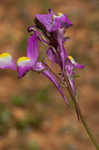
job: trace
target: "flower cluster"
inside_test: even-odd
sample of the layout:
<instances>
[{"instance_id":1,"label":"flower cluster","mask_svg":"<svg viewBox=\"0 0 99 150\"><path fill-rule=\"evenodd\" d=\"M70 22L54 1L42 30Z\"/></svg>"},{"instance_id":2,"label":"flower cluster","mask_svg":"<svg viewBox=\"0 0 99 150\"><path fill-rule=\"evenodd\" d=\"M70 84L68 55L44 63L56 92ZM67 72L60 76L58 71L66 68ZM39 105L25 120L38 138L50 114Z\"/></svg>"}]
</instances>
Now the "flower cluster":
<instances>
[{"instance_id":1,"label":"flower cluster","mask_svg":"<svg viewBox=\"0 0 99 150\"><path fill-rule=\"evenodd\" d=\"M33 26L29 26L27 30L32 33L28 40L27 48L26 52L26 56L22 57L20 57L17 61L17 63L15 63L11 55L7 53L0 54L0 68L3 69L7 69L9 68L18 72L18 78L21 78L30 70L42 73L45 76L54 84L62 96L65 102L68 104L68 102L64 94L58 81L59 79L62 83L63 81L64 75L67 75L69 81L74 95L76 96L76 90L74 81L74 77L76 72L75 68L82 69L83 67L83 65L78 64L70 55L69 57L65 49L64 44L68 39L68 37L65 37L65 32L72 24L71 22L65 14L60 13L59 12L57 16L50 8L48 14L39 14L35 15L34 24ZM57 81L57 75L53 72L45 61L38 61L39 55L39 45L38 41L39 41L46 44L48 47L48 49L46 51L46 55L47 57L50 61L59 65L61 72L61 77L59 76Z\"/></svg>"}]
</instances>

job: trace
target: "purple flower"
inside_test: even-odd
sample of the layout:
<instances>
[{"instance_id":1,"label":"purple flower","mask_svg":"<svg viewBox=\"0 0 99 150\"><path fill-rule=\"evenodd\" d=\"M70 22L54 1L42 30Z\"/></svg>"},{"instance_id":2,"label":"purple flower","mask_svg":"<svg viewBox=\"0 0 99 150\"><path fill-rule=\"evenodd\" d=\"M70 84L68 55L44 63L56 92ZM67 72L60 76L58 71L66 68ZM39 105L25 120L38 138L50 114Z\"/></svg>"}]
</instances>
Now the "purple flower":
<instances>
[{"instance_id":1,"label":"purple flower","mask_svg":"<svg viewBox=\"0 0 99 150\"><path fill-rule=\"evenodd\" d=\"M49 47L46 53L47 56L50 61L55 63L61 65L61 62L59 56L56 52L54 48L50 47Z\"/></svg>"},{"instance_id":2,"label":"purple flower","mask_svg":"<svg viewBox=\"0 0 99 150\"><path fill-rule=\"evenodd\" d=\"M66 75L67 75L71 85L74 95L76 96L76 90L74 78L75 78L76 70L77 69L83 69L84 67L84 66L77 63L72 56L68 56L66 65L65 66Z\"/></svg>"},{"instance_id":3,"label":"purple flower","mask_svg":"<svg viewBox=\"0 0 99 150\"><path fill-rule=\"evenodd\" d=\"M54 32L60 29L61 28L67 28L71 26L73 24L71 22L65 14L59 13L57 14L59 15L55 15L55 13L50 9L49 8L49 13L47 14L36 14L35 16L38 22L42 24L46 29L48 32Z\"/></svg>"},{"instance_id":4,"label":"purple flower","mask_svg":"<svg viewBox=\"0 0 99 150\"><path fill-rule=\"evenodd\" d=\"M84 66L79 64L74 60L72 56L68 56L68 59L66 55L65 60L65 72L68 77L69 80L74 94L76 97L76 90L75 83L74 79L75 81L74 77L75 79L76 69L83 69L84 67ZM54 50L55 49L50 48L47 50L47 54L48 58L52 61L50 62L53 62L60 65L61 63L59 58L58 55L57 56Z\"/></svg>"},{"instance_id":5,"label":"purple flower","mask_svg":"<svg viewBox=\"0 0 99 150\"><path fill-rule=\"evenodd\" d=\"M40 72L50 80L56 87L60 93L67 105L68 103L59 84L58 81L57 81L55 76L51 71L46 64L38 61L39 54L38 53L38 33L35 31L29 39L28 42L27 51L27 55L23 57L20 57L17 62L17 66L18 78L21 78L30 70L38 72ZM7 53L7 57L2 59L1 55L2 56L4 56L5 53L0 55L0 68L5 69L10 68L14 70L16 70L16 65L13 61L11 56L8 54Z\"/></svg>"},{"instance_id":6,"label":"purple flower","mask_svg":"<svg viewBox=\"0 0 99 150\"><path fill-rule=\"evenodd\" d=\"M64 37L65 29L66 29L72 25L71 21L68 18L65 14L59 13L57 14L59 15L55 15L55 13L50 9L49 8L49 13L47 14L39 14L35 15L36 19L35 17L35 26L42 31L46 38L47 38L49 42L49 46L53 46L51 47L55 48L56 52L55 52L59 57L61 64L60 64L62 71L62 73L64 73L65 63L65 59L67 56L68 58L67 53L64 47L64 42L66 41L66 37Z\"/></svg>"}]
</instances>

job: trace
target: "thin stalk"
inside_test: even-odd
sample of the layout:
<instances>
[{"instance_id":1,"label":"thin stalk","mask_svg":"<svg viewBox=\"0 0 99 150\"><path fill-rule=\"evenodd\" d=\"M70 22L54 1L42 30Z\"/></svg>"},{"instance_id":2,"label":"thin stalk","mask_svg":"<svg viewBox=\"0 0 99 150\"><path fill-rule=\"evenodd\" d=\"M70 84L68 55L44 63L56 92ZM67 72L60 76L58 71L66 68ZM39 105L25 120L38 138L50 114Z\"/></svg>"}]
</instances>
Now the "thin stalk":
<instances>
[{"instance_id":1,"label":"thin stalk","mask_svg":"<svg viewBox=\"0 0 99 150\"><path fill-rule=\"evenodd\" d=\"M85 120L84 121L84 117L82 115L79 105L78 106L80 119L89 137L91 141L94 145L96 148L96 150L99 150L99 146L96 141L88 126Z\"/></svg>"},{"instance_id":2,"label":"thin stalk","mask_svg":"<svg viewBox=\"0 0 99 150\"><path fill-rule=\"evenodd\" d=\"M72 88L69 81L67 75L64 75L66 82L67 85L66 87L68 89L68 91L72 99L72 100L75 106L76 112L79 120L80 119L81 122L82 122L82 124L85 129L85 131L87 132L87 134L89 137L92 143L93 143L96 149L96 150L99 150L99 145L97 143L86 122L84 119L83 115L82 115L78 102L76 101L76 99L73 93ZM67 87L68 86L68 87Z\"/></svg>"}]
</instances>

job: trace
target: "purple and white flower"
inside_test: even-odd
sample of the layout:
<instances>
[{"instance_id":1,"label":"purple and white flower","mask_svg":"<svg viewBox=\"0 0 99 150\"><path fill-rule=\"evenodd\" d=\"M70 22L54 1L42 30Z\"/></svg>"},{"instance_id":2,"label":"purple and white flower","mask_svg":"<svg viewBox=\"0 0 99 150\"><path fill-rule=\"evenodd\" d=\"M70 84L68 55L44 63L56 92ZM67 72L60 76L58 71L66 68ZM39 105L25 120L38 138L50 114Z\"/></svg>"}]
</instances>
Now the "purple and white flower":
<instances>
[{"instance_id":1,"label":"purple and white flower","mask_svg":"<svg viewBox=\"0 0 99 150\"><path fill-rule=\"evenodd\" d=\"M36 27L43 31L43 32L45 36L49 41L49 45L55 48L56 50L57 55L60 57L62 71L64 74L65 64L65 58L67 57L67 53L64 47L64 42L66 41L64 35L66 29L72 25L71 21L68 18L65 14L59 13L57 14L59 15L55 15L55 13L50 9L49 8L49 13L47 14L39 14L35 15L36 19L35 18L36 22L35 20Z\"/></svg>"},{"instance_id":2,"label":"purple and white flower","mask_svg":"<svg viewBox=\"0 0 99 150\"><path fill-rule=\"evenodd\" d=\"M75 79L76 69L82 69L85 67L82 65L77 63L72 56L68 56L67 62L65 66L65 71L68 78L70 82L70 84L72 88L74 96L76 96L76 90L75 83Z\"/></svg>"},{"instance_id":3,"label":"purple and white flower","mask_svg":"<svg viewBox=\"0 0 99 150\"><path fill-rule=\"evenodd\" d=\"M38 51L38 38L36 30L29 39L28 42L27 51L27 55L23 57L20 57L17 62L17 66L18 78L22 78L27 72L31 70L33 71L40 72L50 80L56 87L60 93L64 100L67 105L68 103L60 86L58 82L55 77L55 76L51 71L46 64L46 63L39 62L38 59L39 56ZM16 70L16 65L12 58L10 54L6 53L5 53L3 54L1 54L0 59L0 68L2 69L6 69L10 68L14 70ZM7 57L5 57L5 54L7 55Z\"/></svg>"}]
</instances>

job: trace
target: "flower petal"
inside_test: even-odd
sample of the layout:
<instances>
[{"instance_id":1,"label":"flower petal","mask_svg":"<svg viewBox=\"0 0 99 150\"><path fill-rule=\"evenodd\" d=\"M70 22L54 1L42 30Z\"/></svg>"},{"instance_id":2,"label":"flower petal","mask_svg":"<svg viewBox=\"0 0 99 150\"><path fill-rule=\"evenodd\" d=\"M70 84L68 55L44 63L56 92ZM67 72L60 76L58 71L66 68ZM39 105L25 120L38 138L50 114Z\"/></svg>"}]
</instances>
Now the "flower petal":
<instances>
[{"instance_id":1,"label":"flower petal","mask_svg":"<svg viewBox=\"0 0 99 150\"><path fill-rule=\"evenodd\" d=\"M51 48L48 48L47 53L46 53L49 60L51 60L51 61L56 63L59 64L60 64L60 61L58 57L54 51L53 48L49 47Z\"/></svg>"},{"instance_id":2,"label":"flower petal","mask_svg":"<svg viewBox=\"0 0 99 150\"><path fill-rule=\"evenodd\" d=\"M36 15L36 19L45 27L48 32L52 32L57 30L62 27L65 28L69 27L73 24L71 22L65 14L59 13L58 13L57 17L55 14L51 9L49 9L49 13L47 14L41 14L43 15L38 14Z\"/></svg>"},{"instance_id":3,"label":"flower petal","mask_svg":"<svg viewBox=\"0 0 99 150\"><path fill-rule=\"evenodd\" d=\"M27 31L30 32L36 32L36 35L39 40L47 45L49 45L49 42L45 40L45 36L44 38L43 34L40 33L35 27L36 26L28 26Z\"/></svg>"},{"instance_id":4,"label":"flower petal","mask_svg":"<svg viewBox=\"0 0 99 150\"><path fill-rule=\"evenodd\" d=\"M79 69L83 69L84 67L84 65L78 64L74 59L72 56L68 56L68 57L70 61L74 66L75 67Z\"/></svg>"},{"instance_id":5,"label":"flower petal","mask_svg":"<svg viewBox=\"0 0 99 150\"><path fill-rule=\"evenodd\" d=\"M78 64L76 64L76 67L79 69L83 69L84 67L84 65Z\"/></svg>"},{"instance_id":6,"label":"flower petal","mask_svg":"<svg viewBox=\"0 0 99 150\"><path fill-rule=\"evenodd\" d=\"M59 50L60 59L62 63L62 67L61 65L62 69L62 75L64 72L65 64L65 60L68 56L66 51L64 47L64 43L63 38L64 29L60 29L59 31L58 29L58 36L57 37Z\"/></svg>"},{"instance_id":7,"label":"flower petal","mask_svg":"<svg viewBox=\"0 0 99 150\"><path fill-rule=\"evenodd\" d=\"M4 53L0 54L0 68L3 69L9 69L9 68L13 70L16 70L16 64L12 58L12 56L8 53Z\"/></svg>"},{"instance_id":8,"label":"flower petal","mask_svg":"<svg viewBox=\"0 0 99 150\"><path fill-rule=\"evenodd\" d=\"M50 13L46 14L39 14L35 15L36 19L42 24L43 24L43 25L49 33L50 31L51 33L52 23L52 14Z\"/></svg>"},{"instance_id":9,"label":"flower petal","mask_svg":"<svg viewBox=\"0 0 99 150\"><path fill-rule=\"evenodd\" d=\"M18 77L19 78L23 77L32 67L32 63L30 59L31 58L25 57L20 57L17 62L17 65Z\"/></svg>"},{"instance_id":10,"label":"flower petal","mask_svg":"<svg viewBox=\"0 0 99 150\"><path fill-rule=\"evenodd\" d=\"M31 60L33 64L33 65L37 62L38 56L38 41L36 33L36 31L35 31L32 36L28 39L27 53L27 58L28 56Z\"/></svg>"},{"instance_id":11,"label":"flower petal","mask_svg":"<svg viewBox=\"0 0 99 150\"><path fill-rule=\"evenodd\" d=\"M45 69L45 65L41 62L37 62L33 67L32 65L32 70L41 72L42 71Z\"/></svg>"},{"instance_id":12,"label":"flower petal","mask_svg":"<svg viewBox=\"0 0 99 150\"><path fill-rule=\"evenodd\" d=\"M76 71L75 68L80 69L84 68L84 66L79 64L74 60L72 56L68 56L67 61L65 67L66 73L70 82L74 95L76 96L76 88L74 79Z\"/></svg>"},{"instance_id":13,"label":"flower petal","mask_svg":"<svg viewBox=\"0 0 99 150\"><path fill-rule=\"evenodd\" d=\"M27 31L28 32L34 31L35 30L35 26L28 26Z\"/></svg>"},{"instance_id":14,"label":"flower petal","mask_svg":"<svg viewBox=\"0 0 99 150\"><path fill-rule=\"evenodd\" d=\"M45 70L41 73L44 75L54 84L60 93L64 100L67 105L68 105L68 102L65 96L64 95L64 94L59 84L55 78L55 77L49 70Z\"/></svg>"},{"instance_id":15,"label":"flower petal","mask_svg":"<svg viewBox=\"0 0 99 150\"><path fill-rule=\"evenodd\" d=\"M63 29L70 27L72 24L70 20L69 20L67 16L61 13L58 13L57 17L56 15L51 16L53 17L53 21L52 25L53 23L52 30L53 31L55 31L59 29L60 28L65 28Z\"/></svg>"}]
</instances>

